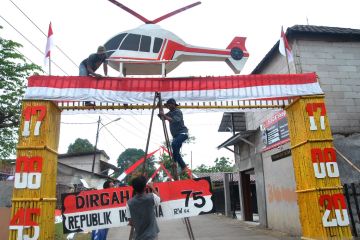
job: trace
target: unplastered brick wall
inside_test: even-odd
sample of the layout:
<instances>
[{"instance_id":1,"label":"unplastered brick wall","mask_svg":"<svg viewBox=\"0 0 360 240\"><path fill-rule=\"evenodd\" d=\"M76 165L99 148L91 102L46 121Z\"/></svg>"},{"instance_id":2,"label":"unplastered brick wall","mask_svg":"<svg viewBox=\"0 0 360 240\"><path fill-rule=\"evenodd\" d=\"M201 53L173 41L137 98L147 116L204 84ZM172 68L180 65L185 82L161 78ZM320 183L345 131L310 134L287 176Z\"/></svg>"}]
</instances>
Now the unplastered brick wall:
<instances>
[{"instance_id":1,"label":"unplastered brick wall","mask_svg":"<svg viewBox=\"0 0 360 240\"><path fill-rule=\"evenodd\" d=\"M316 72L319 77L321 86L325 94L326 99L327 113L329 117L333 133L344 134L350 134L356 132L360 132L360 42L341 42L318 40L314 41L304 40L298 40L297 44L299 60L301 64L301 68L303 72Z\"/></svg>"}]
</instances>

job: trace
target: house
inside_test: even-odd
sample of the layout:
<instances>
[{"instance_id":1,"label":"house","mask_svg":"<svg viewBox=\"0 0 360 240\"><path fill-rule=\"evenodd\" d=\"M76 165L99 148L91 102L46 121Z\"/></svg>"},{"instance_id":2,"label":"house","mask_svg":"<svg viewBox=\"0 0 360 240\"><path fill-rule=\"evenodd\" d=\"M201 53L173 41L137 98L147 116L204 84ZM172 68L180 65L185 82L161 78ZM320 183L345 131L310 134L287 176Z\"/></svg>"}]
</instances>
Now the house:
<instances>
[{"instance_id":1,"label":"house","mask_svg":"<svg viewBox=\"0 0 360 240\"><path fill-rule=\"evenodd\" d=\"M360 166L360 51L360 30L344 28L304 25L296 25L287 29L286 35L293 52L294 61L289 63L289 71L287 65L286 58L279 53L279 41L275 44L253 71L252 74L276 74L316 72L321 86L325 94L326 108L330 123L335 147L338 151L337 160L342 183L359 182L360 172L349 163ZM268 123L275 116L282 118L281 127L286 134L287 121L279 110L266 110L245 113L246 129L239 131L218 147L228 148L232 145L236 164L239 168L240 182L240 199L243 217L246 221L250 216L243 216L250 208L244 198L249 184L250 174L255 174L257 201L260 225L299 236L302 232L300 223L293 164L291 154L291 147L285 136L282 142L274 147L268 147L264 141L264 123ZM359 223L360 219L355 215L354 221Z\"/></svg>"}]
</instances>

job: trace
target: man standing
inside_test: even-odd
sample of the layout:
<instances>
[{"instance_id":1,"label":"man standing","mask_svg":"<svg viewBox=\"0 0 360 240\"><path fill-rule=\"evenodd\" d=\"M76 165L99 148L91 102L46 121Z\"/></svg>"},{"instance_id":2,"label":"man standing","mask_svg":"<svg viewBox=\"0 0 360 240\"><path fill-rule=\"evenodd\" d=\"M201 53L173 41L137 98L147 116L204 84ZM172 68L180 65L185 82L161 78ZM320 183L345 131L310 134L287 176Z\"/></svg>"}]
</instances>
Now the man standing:
<instances>
[{"instance_id":1,"label":"man standing","mask_svg":"<svg viewBox=\"0 0 360 240\"><path fill-rule=\"evenodd\" d=\"M170 110L168 113L164 114L164 112L160 110L159 116L160 118L164 118L165 120L169 121L170 129L171 134L173 138L173 140L171 144L172 148L174 161L178 163L182 169L182 173L184 173L187 169L187 167L180 153L180 150L184 141L188 140L188 130L186 126L184 124L183 115L180 109L176 107L179 106L173 98L169 98L164 106Z\"/></svg>"},{"instance_id":2,"label":"man standing","mask_svg":"<svg viewBox=\"0 0 360 240\"><path fill-rule=\"evenodd\" d=\"M133 187L135 195L127 202L126 209L126 216L129 220L129 225L135 228L135 240L156 240L159 232L159 229L155 217L154 206L159 206L161 200L159 194L155 188L152 183L147 184L153 193L145 194L145 189L147 181L144 176L138 176L131 181L131 186Z\"/></svg>"},{"instance_id":3,"label":"man standing","mask_svg":"<svg viewBox=\"0 0 360 240\"><path fill-rule=\"evenodd\" d=\"M107 65L106 54L106 50L104 46L99 46L97 52L97 53L92 54L87 58L82 61L79 67L79 76L93 76L97 78L101 78L103 76L100 74L95 73L95 71L99 68L102 63L103 67L105 76L107 76Z\"/></svg>"}]
</instances>

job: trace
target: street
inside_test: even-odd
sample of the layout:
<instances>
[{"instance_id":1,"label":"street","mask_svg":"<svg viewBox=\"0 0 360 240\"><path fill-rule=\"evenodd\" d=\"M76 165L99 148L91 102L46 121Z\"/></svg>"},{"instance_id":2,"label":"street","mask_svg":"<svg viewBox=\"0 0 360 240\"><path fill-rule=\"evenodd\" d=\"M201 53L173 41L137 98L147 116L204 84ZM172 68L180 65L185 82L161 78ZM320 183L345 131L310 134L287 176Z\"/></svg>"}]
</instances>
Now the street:
<instances>
[{"instance_id":1,"label":"street","mask_svg":"<svg viewBox=\"0 0 360 240\"><path fill-rule=\"evenodd\" d=\"M256 224L252 223L243 222L236 219L232 219L221 215L210 214L190 218L191 225L196 239L230 240L249 239L267 239L271 240L280 239L299 239L301 238L292 237L286 234L280 232L259 228ZM159 240L181 240L189 239L187 234L186 227L182 219L176 219L174 220L158 222L160 230ZM130 230L130 227L122 227L120 228L114 228L109 230L108 240L128 239Z\"/></svg>"}]
</instances>

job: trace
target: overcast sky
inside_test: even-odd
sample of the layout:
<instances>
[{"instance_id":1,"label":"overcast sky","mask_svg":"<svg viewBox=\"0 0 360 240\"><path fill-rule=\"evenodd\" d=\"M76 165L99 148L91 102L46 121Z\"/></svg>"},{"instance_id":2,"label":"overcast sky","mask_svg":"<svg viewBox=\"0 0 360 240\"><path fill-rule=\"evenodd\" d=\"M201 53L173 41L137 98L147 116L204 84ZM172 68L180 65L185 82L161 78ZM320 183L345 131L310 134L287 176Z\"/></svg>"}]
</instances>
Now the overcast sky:
<instances>
[{"instance_id":1,"label":"overcast sky","mask_svg":"<svg viewBox=\"0 0 360 240\"><path fill-rule=\"evenodd\" d=\"M360 28L360 21L358 11L359 2L354 0L334 1L330 0L276 1L202 0L202 4L163 21L158 24L165 29L172 31L188 44L216 48L226 48L235 35L247 37L246 47L251 56L241 74L249 74L280 37L281 25L285 29L296 24L306 24L339 27ZM102 45L109 39L120 32L138 27L142 22L106 0L33 0L29 1L11 0L0 0L0 24L4 29L0 30L0 37L17 41L25 47L19 50L34 63L43 66L43 55L36 48L44 52L47 38L16 8L15 3L46 35L50 20L52 22L55 41L56 45L73 61L71 61L55 48L52 53L52 58L62 70L52 65L52 75L78 75L77 65L91 53L95 52L98 45ZM194 167L201 164L212 165L215 159L222 156L233 158L233 154L227 150L216 150L217 146L230 137L232 133L218 133L217 130L223 113L190 113L185 115L185 123L190 130L191 135L196 137L195 144L184 145L182 152L186 154L185 161L190 164L191 151ZM103 128L100 133L99 147L108 153L113 163L124 148L132 147L145 149L146 140L150 117L150 112L145 112L140 115L121 115L121 120L108 125L116 140ZM62 124L59 153L65 153L68 145L78 137L89 139L91 143L95 142L97 115L67 115L62 117L63 123L93 123L91 124ZM189 0L121 0L120 2L149 19L153 19L194 2ZM184 63L167 76L184 76L231 75L233 71L223 62L209 62L207 63ZM158 148L159 144L163 142L163 134L159 120L155 119L150 151ZM104 124L118 117L117 112L110 115L103 115L102 119ZM117 72L111 71L110 76L117 76ZM31 43L25 40L24 35Z\"/></svg>"}]
</instances>

